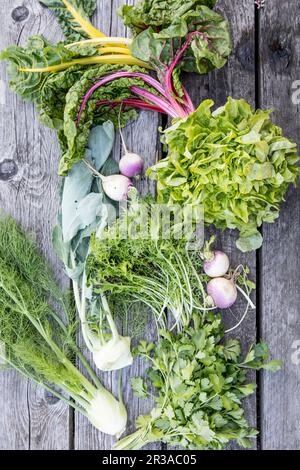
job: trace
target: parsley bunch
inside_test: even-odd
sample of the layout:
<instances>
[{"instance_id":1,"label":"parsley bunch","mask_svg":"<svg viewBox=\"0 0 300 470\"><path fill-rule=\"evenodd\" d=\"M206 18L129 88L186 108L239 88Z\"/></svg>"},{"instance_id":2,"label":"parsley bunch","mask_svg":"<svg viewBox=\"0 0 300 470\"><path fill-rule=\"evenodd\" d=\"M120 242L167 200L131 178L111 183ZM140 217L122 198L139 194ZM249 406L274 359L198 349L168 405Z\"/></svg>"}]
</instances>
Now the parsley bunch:
<instances>
[{"instance_id":1,"label":"parsley bunch","mask_svg":"<svg viewBox=\"0 0 300 470\"><path fill-rule=\"evenodd\" d=\"M203 323L197 315L192 325L176 335L166 331L159 331L160 340L157 345L141 342L137 350L138 354L150 362L146 381L139 377L132 379L133 390L138 397L145 398L152 395L150 390L156 390L155 406L149 415L137 418L137 431L118 442L116 446L118 450L128 450L139 449L152 442L161 441L167 444L193 450L223 449L232 440L244 447L251 447L251 439L257 435L257 431L250 427L244 416L244 411L241 405L243 399L254 392L255 384L246 382L247 369L258 370L262 368L276 372L280 367L280 361L272 361L266 364L269 354L266 343L260 343L251 348L245 358L241 358L241 350L239 342L232 338L221 344L223 330L220 317L212 316Z\"/></svg>"}]
</instances>

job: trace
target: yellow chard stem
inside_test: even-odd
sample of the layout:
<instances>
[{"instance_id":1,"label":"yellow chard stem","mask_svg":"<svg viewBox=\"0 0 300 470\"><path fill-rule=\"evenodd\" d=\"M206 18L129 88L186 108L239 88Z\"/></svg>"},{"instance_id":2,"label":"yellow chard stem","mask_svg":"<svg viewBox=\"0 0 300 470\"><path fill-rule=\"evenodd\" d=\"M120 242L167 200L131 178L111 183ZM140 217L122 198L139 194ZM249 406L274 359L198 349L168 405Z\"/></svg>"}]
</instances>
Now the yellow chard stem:
<instances>
[{"instance_id":1,"label":"yellow chard stem","mask_svg":"<svg viewBox=\"0 0 300 470\"><path fill-rule=\"evenodd\" d=\"M79 46L96 45L109 47L112 46L116 46L122 48L123 48L131 54L129 47L131 45L132 41L132 40L127 38L111 37L105 37L103 38L94 38L77 42L72 43L64 46L66 47L64 48L70 49L75 46Z\"/></svg>"},{"instance_id":2,"label":"yellow chard stem","mask_svg":"<svg viewBox=\"0 0 300 470\"><path fill-rule=\"evenodd\" d=\"M107 46L112 44L120 46L120 45L129 46L132 44L132 39L127 38L113 37L104 37L102 38L96 38L88 39L72 43L65 46L67 48L72 48L73 46L98 45L103 45Z\"/></svg>"},{"instance_id":3,"label":"yellow chard stem","mask_svg":"<svg viewBox=\"0 0 300 470\"><path fill-rule=\"evenodd\" d=\"M89 21L84 19L77 11L69 2L68 0L62 0L66 8L72 15L76 22L80 25L82 29L89 37L93 38L97 38L106 37L106 35L93 26Z\"/></svg>"},{"instance_id":4,"label":"yellow chard stem","mask_svg":"<svg viewBox=\"0 0 300 470\"><path fill-rule=\"evenodd\" d=\"M113 53L126 55L131 56L131 53L129 49L128 48L116 47L102 47L98 49L99 54L111 54Z\"/></svg>"},{"instance_id":5,"label":"yellow chard stem","mask_svg":"<svg viewBox=\"0 0 300 470\"><path fill-rule=\"evenodd\" d=\"M113 64L130 65L134 65L150 69L150 65L131 56L120 54L111 54L113 55L94 56L85 58L75 59L71 61L43 68L20 68L19 71L21 72L44 73L52 73L61 71L66 69L74 65L82 65L105 64Z\"/></svg>"}]
</instances>

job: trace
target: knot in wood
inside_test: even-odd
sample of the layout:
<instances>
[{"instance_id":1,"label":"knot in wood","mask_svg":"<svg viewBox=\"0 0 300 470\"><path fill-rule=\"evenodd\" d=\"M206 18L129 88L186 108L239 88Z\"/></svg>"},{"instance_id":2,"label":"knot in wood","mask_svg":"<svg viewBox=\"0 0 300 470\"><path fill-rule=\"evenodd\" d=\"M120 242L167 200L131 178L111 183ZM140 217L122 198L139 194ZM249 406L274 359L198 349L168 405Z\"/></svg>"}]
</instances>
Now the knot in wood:
<instances>
[{"instance_id":1,"label":"knot in wood","mask_svg":"<svg viewBox=\"0 0 300 470\"><path fill-rule=\"evenodd\" d=\"M289 45L279 39L280 38L276 38L269 44L269 48L272 54L271 55L271 62L273 66L279 66L282 68L288 68L290 64L291 54L291 50Z\"/></svg>"},{"instance_id":2,"label":"knot in wood","mask_svg":"<svg viewBox=\"0 0 300 470\"><path fill-rule=\"evenodd\" d=\"M56 396L49 392L50 391L45 390L44 394L44 398L46 403L51 406L52 405L56 405L59 401L59 400Z\"/></svg>"},{"instance_id":3,"label":"knot in wood","mask_svg":"<svg viewBox=\"0 0 300 470\"><path fill-rule=\"evenodd\" d=\"M29 11L27 7L25 6L20 6L18 7L17 7L13 10L11 15L13 20L17 22L21 22L26 20L27 19L29 15Z\"/></svg>"},{"instance_id":4,"label":"knot in wood","mask_svg":"<svg viewBox=\"0 0 300 470\"><path fill-rule=\"evenodd\" d=\"M240 42L240 43L237 50L237 56L240 63L244 69L248 71L253 72L255 71L255 54L253 42L250 40L245 39Z\"/></svg>"},{"instance_id":5,"label":"knot in wood","mask_svg":"<svg viewBox=\"0 0 300 470\"><path fill-rule=\"evenodd\" d=\"M16 164L13 160L6 159L0 163L0 180L5 181L7 181L13 178L18 172L18 168Z\"/></svg>"}]
</instances>

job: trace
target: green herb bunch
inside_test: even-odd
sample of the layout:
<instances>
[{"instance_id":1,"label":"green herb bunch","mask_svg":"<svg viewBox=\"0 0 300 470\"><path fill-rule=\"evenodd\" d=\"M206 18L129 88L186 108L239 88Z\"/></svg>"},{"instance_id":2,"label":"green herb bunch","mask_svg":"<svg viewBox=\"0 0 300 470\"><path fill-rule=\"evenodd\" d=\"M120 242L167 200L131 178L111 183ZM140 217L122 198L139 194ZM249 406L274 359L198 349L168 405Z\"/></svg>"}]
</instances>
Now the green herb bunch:
<instances>
[{"instance_id":1,"label":"green herb bunch","mask_svg":"<svg viewBox=\"0 0 300 470\"><path fill-rule=\"evenodd\" d=\"M173 324L180 327L189 323L191 314L195 309L205 314L210 305L206 300L207 296L204 286L206 277L203 273L199 250L189 252L187 248L188 236L177 239L176 232L182 227L173 223L168 237L162 235L163 223L158 211L157 217L153 214L154 200L150 196L140 200L133 198L128 209L122 212L119 219L103 231L100 238L93 236L90 245L90 252L87 262L87 275L88 283L92 288L94 293L103 292L114 299L121 298L123 302L140 302L150 308L160 327L167 329L165 311L168 308L173 317Z\"/></svg>"},{"instance_id":2,"label":"green herb bunch","mask_svg":"<svg viewBox=\"0 0 300 470\"><path fill-rule=\"evenodd\" d=\"M297 144L282 136L282 130L270 121L270 111L254 110L243 100L236 100L229 98L225 106L211 112L213 101L209 100L204 101L195 112L185 119L174 121L173 125L164 132L164 142L168 145L169 153L167 157L149 170L148 174L158 181L158 201L170 204L189 204L203 207L205 222L221 229L229 228L240 230L240 237L236 245L243 251L249 251L261 247L262 239L258 229L264 222L272 223L279 215L279 205L284 200L285 194L290 183L296 184L299 174Z\"/></svg>"},{"instance_id":3,"label":"green herb bunch","mask_svg":"<svg viewBox=\"0 0 300 470\"><path fill-rule=\"evenodd\" d=\"M274 360L266 364L269 355L267 344L260 343L252 347L244 359L241 355L241 348L238 340L230 339L222 344L223 330L220 317L211 315L211 319L207 317L205 324L198 316L194 316L194 323L182 332L176 334L166 331L159 331L160 338L157 345L141 341L136 353L150 362L146 381L139 377L132 379L132 386L136 395L141 398L151 397L153 388L155 392L155 406L149 415L139 417L136 422L138 430L117 443L116 449L121 450L139 449L152 442L161 441L167 444L193 450L223 449L232 440L244 447L251 447L251 439L257 435L257 431L249 426L242 407L242 400L254 392L256 385L247 381L247 370L252 369L258 370L262 368L275 372L280 369L281 362Z\"/></svg>"},{"instance_id":4,"label":"green herb bunch","mask_svg":"<svg viewBox=\"0 0 300 470\"><path fill-rule=\"evenodd\" d=\"M103 386L75 342L77 325L74 321L70 301L59 289L47 264L37 250L34 241L24 233L12 218L1 215L0 226L0 358L3 363L14 368L23 375L41 385L60 399L86 416L101 429L99 417L91 412L93 401L100 396L105 396L107 409L109 401L117 408L118 403ZM79 359L91 381L87 379L75 365L76 359Z\"/></svg>"}]
</instances>

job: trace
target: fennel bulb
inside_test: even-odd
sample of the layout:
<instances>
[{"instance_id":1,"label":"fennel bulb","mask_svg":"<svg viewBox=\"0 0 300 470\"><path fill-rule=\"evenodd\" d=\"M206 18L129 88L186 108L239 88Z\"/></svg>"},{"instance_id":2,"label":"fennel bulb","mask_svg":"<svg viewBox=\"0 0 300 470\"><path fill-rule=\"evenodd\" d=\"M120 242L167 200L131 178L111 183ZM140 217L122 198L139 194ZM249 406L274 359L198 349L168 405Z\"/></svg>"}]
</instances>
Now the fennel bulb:
<instances>
[{"instance_id":1,"label":"fennel bulb","mask_svg":"<svg viewBox=\"0 0 300 470\"><path fill-rule=\"evenodd\" d=\"M123 434L126 428L127 418L127 412L123 403L118 401L106 390L98 390L90 402L87 408L87 416L90 421L96 428L109 435L115 436L118 438Z\"/></svg>"},{"instance_id":2,"label":"fennel bulb","mask_svg":"<svg viewBox=\"0 0 300 470\"><path fill-rule=\"evenodd\" d=\"M86 282L86 275L84 271L81 293L81 297L78 284L73 279L73 288L80 319L81 323L83 336L86 346L92 354L94 362L98 369L102 371L113 371L121 369L132 364L133 360L130 347L131 341L131 337L124 337L119 334L110 309L107 299L102 293L98 293L97 297L91 299L90 312L94 318L99 318L100 326L100 331L96 334L87 319L87 300L93 293L87 289Z\"/></svg>"}]
</instances>

